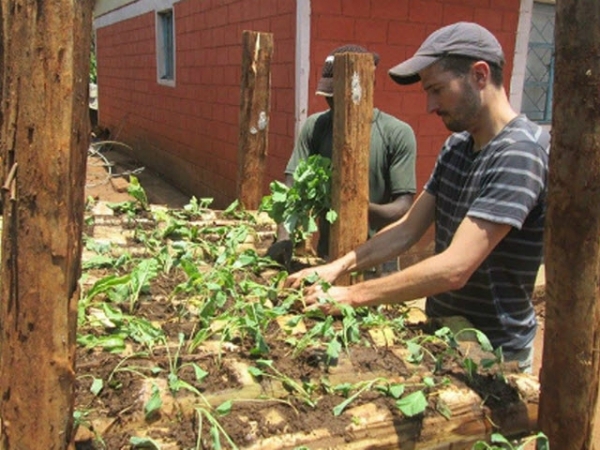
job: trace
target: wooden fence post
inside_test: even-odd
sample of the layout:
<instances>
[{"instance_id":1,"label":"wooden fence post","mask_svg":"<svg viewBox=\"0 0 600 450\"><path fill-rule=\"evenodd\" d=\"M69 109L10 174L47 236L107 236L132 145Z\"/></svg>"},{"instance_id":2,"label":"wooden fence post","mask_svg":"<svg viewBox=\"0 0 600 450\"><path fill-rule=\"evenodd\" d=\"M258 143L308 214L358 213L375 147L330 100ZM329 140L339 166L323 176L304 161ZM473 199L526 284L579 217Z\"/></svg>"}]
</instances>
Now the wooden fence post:
<instances>
[{"instance_id":1,"label":"wooden fence post","mask_svg":"<svg viewBox=\"0 0 600 450\"><path fill-rule=\"evenodd\" d=\"M242 62L240 124L238 156L237 196L244 208L249 210L258 208L262 197L264 178L266 167L268 125L270 117L270 66L273 50L273 34L250 31L244 31L242 42Z\"/></svg>"},{"instance_id":2,"label":"wooden fence post","mask_svg":"<svg viewBox=\"0 0 600 450\"><path fill-rule=\"evenodd\" d=\"M87 151L89 143L88 86L93 1L0 0L0 16L2 20L2 38L0 56L1 101L0 108L0 150L3 166L2 175L3 221L0 288L0 449L60 449L73 448L72 440L78 288L81 271L81 252Z\"/></svg>"},{"instance_id":3,"label":"wooden fence post","mask_svg":"<svg viewBox=\"0 0 600 450\"><path fill-rule=\"evenodd\" d=\"M543 360L541 373L540 428L548 436L552 449L569 450L598 449L598 436L593 436L593 430L599 427L596 416L600 371L600 93L600 29L597 24L600 19L600 11L597 0L565 0L556 3L556 61L549 185L545 240L546 308Z\"/></svg>"},{"instance_id":4,"label":"wooden fence post","mask_svg":"<svg viewBox=\"0 0 600 450\"><path fill-rule=\"evenodd\" d=\"M332 176L332 209L338 213L337 220L331 225L329 252L330 259L336 259L365 241L368 235L369 171L370 137L373 114L373 87L374 67L372 54L342 53L336 55L334 62L334 86ZM338 280L336 284L349 284L351 280L349 276Z\"/></svg>"}]
</instances>

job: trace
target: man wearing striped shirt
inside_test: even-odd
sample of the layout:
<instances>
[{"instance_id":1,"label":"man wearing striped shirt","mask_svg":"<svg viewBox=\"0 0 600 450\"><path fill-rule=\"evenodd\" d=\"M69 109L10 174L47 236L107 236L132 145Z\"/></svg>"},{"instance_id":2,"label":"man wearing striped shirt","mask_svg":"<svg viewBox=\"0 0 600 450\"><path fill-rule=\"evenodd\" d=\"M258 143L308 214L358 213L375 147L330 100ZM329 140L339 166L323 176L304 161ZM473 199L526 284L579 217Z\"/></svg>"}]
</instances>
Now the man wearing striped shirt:
<instances>
[{"instance_id":1,"label":"man wearing striped shirt","mask_svg":"<svg viewBox=\"0 0 600 450\"><path fill-rule=\"evenodd\" d=\"M432 317L463 315L489 337L494 347L502 347L505 359L518 361L522 371L530 371L536 320L531 297L542 256L543 230L548 163L549 134L511 108L503 84L504 56L499 42L488 30L474 23L460 22L442 28L431 34L412 57L389 71L391 78L402 86L420 81L426 93L428 111L438 115L452 134L444 145L425 189L405 216L382 230L370 240L344 256L323 266L306 269L290 276L286 285L299 286L302 279L316 271L325 281L334 282L340 275L373 266L407 250L420 239L431 224L435 224L435 255L402 271L386 277L349 286L333 286L324 294L320 285L313 285L306 292L306 302L327 312L331 311L331 304L318 301L325 296L337 302L355 307L403 302L427 295L426 313Z\"/></svg>"}]
</instances>

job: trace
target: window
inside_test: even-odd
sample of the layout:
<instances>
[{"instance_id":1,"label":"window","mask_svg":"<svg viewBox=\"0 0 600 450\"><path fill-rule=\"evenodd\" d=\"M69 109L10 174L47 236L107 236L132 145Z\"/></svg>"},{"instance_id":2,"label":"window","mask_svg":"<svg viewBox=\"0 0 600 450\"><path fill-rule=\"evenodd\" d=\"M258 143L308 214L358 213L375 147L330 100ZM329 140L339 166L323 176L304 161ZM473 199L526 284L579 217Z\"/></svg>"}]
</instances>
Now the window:
<instances>
[{"instance_id":1,"label":"window","mask_svg":"<svg viewBox=\"0 0 600 450\"><path fill-rule=\"evenodd\" d=\"M533 7L526 68L522 105L522 112L526 114L529 119L541 123L551 123L554 68L554 39L555 17L555 4L534 2Z\"/></svg>"},{"instance_id":2,"label":"window","mask_svg":"<svg viewBox=\"0 0 600 450\"><path fill-rule=\"evenodd\" d=\"M162 84L174 85L175 77L175 44L174 21L173 9L169 9L163 11L157 12L156 19L157 50L157 58L158 82Z\"/></svg>"}]
</instances>

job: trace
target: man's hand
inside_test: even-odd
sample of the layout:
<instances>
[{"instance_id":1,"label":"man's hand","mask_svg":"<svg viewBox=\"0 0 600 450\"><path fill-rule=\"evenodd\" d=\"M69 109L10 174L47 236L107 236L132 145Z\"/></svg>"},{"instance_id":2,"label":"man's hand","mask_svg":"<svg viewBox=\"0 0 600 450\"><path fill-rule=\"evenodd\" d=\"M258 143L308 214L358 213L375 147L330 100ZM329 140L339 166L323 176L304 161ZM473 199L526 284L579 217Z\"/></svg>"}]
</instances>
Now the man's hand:
<instances>
[{"instance_id":1,"label":"man's hand","mask_svg":"<svg viewBox=\"0 0 600 450\"><path fill-rule=\"evenodd\" d=\"M275 261L282 265L289 271L291 266L291 262L293 253L293 246L292 241L288 239L280 240L273 243L268 249L266 255Z\"/></svg>"},{"instance_id":2,"label":"man's hand","mask_svg":"<svg viewBox=\"0 0 600 450\"><path fill-rule=\"evenodd\" d=\"M292 274L285 280L284 285L285 287L296 288L296 289L301 287L304 280L309 277L316 277L325 282L332 283L337 279L340 274L338 270L332 263L313 267L306 268L298 272Z\"/></svg>"},{"instance_id":3,"label":"man's hand","mask_svg":"<svg viewBox=\"0 0 600 450\"><path fill-rule=\"evenodd\" d=\"M319 309L325 314L337 316L341 315L340 307L344 305L355 307L356 303L351 287L337 286L332 286L325 292L320 284L314 284L306 289L304 297L304 301L306 305L305 311Z\"/></svg>"}]
</instances>

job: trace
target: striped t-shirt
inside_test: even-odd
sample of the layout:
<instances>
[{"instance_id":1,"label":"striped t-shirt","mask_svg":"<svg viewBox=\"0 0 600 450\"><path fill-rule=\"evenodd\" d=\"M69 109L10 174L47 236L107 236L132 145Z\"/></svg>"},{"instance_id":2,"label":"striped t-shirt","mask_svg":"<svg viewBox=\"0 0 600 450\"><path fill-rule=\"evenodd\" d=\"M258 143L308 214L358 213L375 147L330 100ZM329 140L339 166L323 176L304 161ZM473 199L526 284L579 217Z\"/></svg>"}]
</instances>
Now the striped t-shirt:
<instances>
[{"instance_id":1,"label":"striped t-shirt","mask_svg":"<svg viewBox=\"0 0 600 450\"><path fill-rule=\"evenodd\" d=\"M511 231L494 249L461 289L432 296L427 299L426 312L431 317L462 315L469 319L475 327L484 332L496 348L502 346L506 354L528 347L534 338L537 324L531 298L542 255L546 189L548 165L549 134L522 115L514 119L479 152L473 152L473 138L467 132L452 134L444 145L425 190L436 197L435 226L435 239L436 253L442 252L449 246L460 223L466 216L512 226Z\"/></svg>"}]
</instances>

